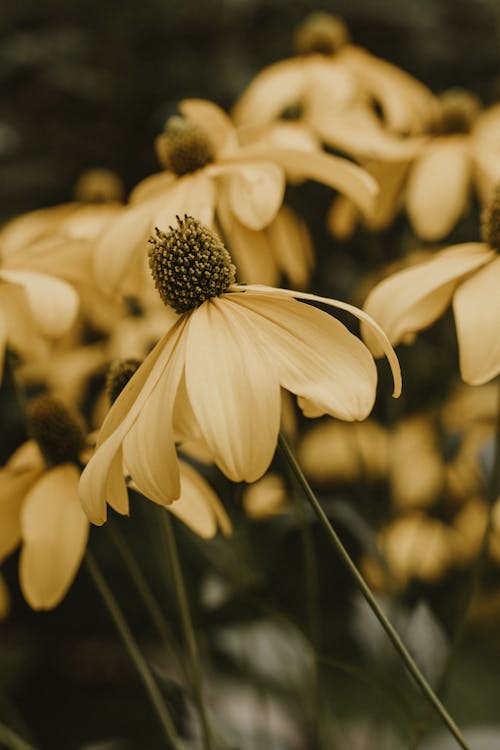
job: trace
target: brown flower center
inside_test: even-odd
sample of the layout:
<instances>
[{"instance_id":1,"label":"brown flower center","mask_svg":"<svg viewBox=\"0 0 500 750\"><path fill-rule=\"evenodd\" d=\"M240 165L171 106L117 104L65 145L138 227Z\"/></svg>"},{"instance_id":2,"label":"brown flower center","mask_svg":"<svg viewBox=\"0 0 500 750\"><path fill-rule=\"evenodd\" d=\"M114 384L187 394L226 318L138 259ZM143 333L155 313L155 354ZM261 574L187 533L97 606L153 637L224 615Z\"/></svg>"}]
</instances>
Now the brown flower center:
<instances>
[{"instance_id":1,"label":"brown flower center","mask_svg":"<svg viewBox=\"0 0 500 750\"><path fill-rule=\"evenodd\" d=\"M332 55L342 47L349 42L350 38L349 30L344 22L340 17L324 12L317 11L310 14L298 27L295 33L295 48L299 54L308 54L317 53L327 55Z\"/></svg>"},{"instance_id":2,"label":"brown flower center","mask_svg":"<svg viewBox=\"0 0 500 750\"><path fill-rule=\"evenodd\" d=\"M201 128L180 116L173 116L168 119L163 133L156 138L155 145L158 158L164 168L179 176L196 171L214 160L215 154L213 147Z\"/></svg>"},{"instance_id":3,"label":"brown flower center","mask_svg":"<svg viewBox=\"0 0 500 750\"><path fill-rule=\"evenodd\" d=\"M475 121L480 110L481 106L479 99L472 93L460 88L453 88L447 90L440 95L439 100L441 108L440 114L439 131L446 134L459 133L469 133Z\"/></svg>"},{"instance_id":4,"label":"brown flower center","mask_svg":"<svg viewBox=\"0 0 500 750\"><path fill-rule=\"evenodd\" d=\"M487 244L498 252L500 252L500 183L497 184L490 202L483 211L482 218L482 235L483 239Z\"/></svg>"},{"instance_id":5,"label":"brown flower center","mask_svg":"<svg viewBox=\"0 0 500 750\"><path fill-rule=\"evenodd\" d=\"M236 269L228 252L219 238L213 231L194 218L186 216L182 220L177 216L178 226L165 233L156 228L156 235L150 239L152 246L149 253L149 264L156 288L164 303L174 308L177 313L191 311L208 299L222 295L235 280Z\"/></svg>"},{"instance_id":6,"label":"brown flower center","mask_svg":"<svg viewBox=\"0 0 500 750\"><path fill-rule=\"evenodd\" d=\"M47 465L52 466L70 462L78 463L80 453L85 445L85 433L83 424L79 415L73 412L60 400L48 394L43 394L33 399L27 407L27 418L28 432L37 442Z\"/></svg>"},{"instance_id":7,"label":"brown flower center","mask_svg":"<svg viewBox=\"0 0 500 750\"><path fill-rule=\"evenodd\" d=\"M106 378L106 390L111 405L113 404L129 381L141 364L140 360L133 358L115 360L109 367Z\"/></svg>"}]
</instances>

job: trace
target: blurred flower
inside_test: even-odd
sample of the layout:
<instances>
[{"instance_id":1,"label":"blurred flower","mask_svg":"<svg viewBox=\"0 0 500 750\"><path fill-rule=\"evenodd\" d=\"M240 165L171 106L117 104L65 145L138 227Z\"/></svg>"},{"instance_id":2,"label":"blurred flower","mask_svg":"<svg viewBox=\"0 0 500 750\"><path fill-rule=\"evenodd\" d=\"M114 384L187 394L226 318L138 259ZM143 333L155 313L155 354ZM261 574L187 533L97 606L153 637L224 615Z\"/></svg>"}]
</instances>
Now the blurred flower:
<instances>
[{"instance_id":1,"label":"blurred flower","mask_svg":"<svg viewBox=\"0 0 500 750\"><path fill-rule=\"evenodd\" d=\"M160 504L168 504L180 495L179 472L174 441L199 437L205 441L218 467L233 481L254 481L264 474L274 455L280 423L280 386L297 394L306 417L328 413L347 420L365 419L374 404L377 376L374 362L365 346L333 317L294 298L321 302L364 318L360 310L341 302L298 292L254 285L242 286L234 285L235 271L228 253L216 235L193 218L187 217L167 234L158 231L150 254L150 267L162 301L173 307L179 315L127 385L111 409L101 429L96 452L81 478L81 496L90 519L97 524L106 521L106 500L121 512L127 512L128 500L122 469L123 460L140 492ZM397 360L379 328L368 318L366 323L385 346L395 381L395 396L400 392L400 376Z\"/></svg>"},{"instance_id":2,"label":"blurred flower","mask_svg":"<svg viewBox=\"0 0 500 750\"><path fill-rule=\"evenodd\" d=\"M157 138L157 152L166 171L148 177L136 186L130 197L130 204L101 235L95 246L95 263L98 280L104 289L117 290L130 273L131 263L144 262L147 241L155 227L166 228L174 222L177 215L191 215L210 226L216 227L215 213L220 211L225 231L232 229L231 217L235 217L235 232L242 226L256 233L268 226L276 216L282 204L287 170L306 179L314 179L347 194L364 210L369 212L377 189L376 184L364 170L345 159L320 152L256 142L245 146L239 146L237 131L226 114L213 103L202 100L185 100L178 105L183 117L172 117L167 121L164 133ZM255 244L250 242L246 255L250 257ZM240 258L243 251L241 243L237 241ZM258 270L259 262L257 258L254 274Z\"/></svg>"},{"instance_id":3,"label":"blurred flower","mask_svg":"<svg viewBox=\"0 0 500 750\"><path fill-rule=\"evenodd\" d=\"M399 138L396 134L423 133L435 119L435 101L429 90L415 79L395 66L376 57L359 47L350 44L347 28L341 19L325 13L314 13L305 20L298 30L296 40L300 55L268 66L258 74L236 104L232 115L239 126L260 126L282 117L295 116L300 124L329 146L347 153L359 159L405 159L416 154L422 140L416 138ZM376 107L381 111L381 118L376 115Z\"/></svg>"},{"instance_id":4,"label":"blurred flower","mask_svg":"<svg viewBox=\"0 0 500 750\"><path fill-rule=\"evenodd\" d=\"M249 517L256 520L271 518L284 512L286 508L288 495L287 496L286 485L283 477L277 474L269 472L260 479L252 484L244 490L242 501L244 510Z\"/></svg>"},{"instance_id":5,"label":"blurred flower","mask_svg":"<svg viewBox=\"0 0 500 750\"><path fill-rule=\"evenodd\" d=\"M111 221L123 211L122 203L112 199L121 183L113 173L106 178L98 173L91 172L83 174L77 188L85 202L73 202L31 212L11 220L3 229L0 235L0 245L2 249L3 266L8 269L22 267L38 273L49 274L67 282L75 288L80 299L80 312L86 320L99 329L107 331L124 314L123 301L118 297L103 293L96 287L93 264L94 241ZM134 286L127 290L132 294L137 288L137 280Z\"/></svg>"},{"instance_id":6,"label":"blurred flower","mask_svg":"<svg viewBox=\"0 0 500 750\"><path fill-rule=\"evenodd\" d=\"M426 328L442 315L449 303L453 303L459 350L461 376L464 381L472 385L484 384L500 373L500 338L498 334L498 323L500 319L500 256L500 188L498 188L486 212L483 228L484 242L457 245L438 252L431 260L395 274L379 284L368 296L363 308L383 327L393 345L403 341L406 337ZM371 335L368 331L365 338L373 352L377 355L378 344L372 348Z\"/></svg>"},{"instance_id":7,"label":"blurred flower","mask_svg":"<svg viewBox=\"0 0 500 750\"><path fill-rule=\"evenodd\" d=\"M4 559L21 543L19 574L22 591L27 602L35 609L50 609L56 606L65 595L76 575L85 549L88 533L88 522L78 498L78 484L80 476L79 457L85 446L84 434L78 419L70 413L63 403L48 396L42 396L31 402L29 410L29 427L36 439L23 444L0 471L0 482L2 486L0 514L1 518L0 560Z\"/></svg>"},{"instance_id":8,"label":"blurred flower","mask_svg":"<svg viewBox=\"0 0 500 750\"><path fill-rule=\"evenodd\" d=\"M375 480L386 478L389 448L387 431L383 426L371 419L358 423L346 423L333 420L324 421L310 428L300 442L298 448L298 458L305 473L315 482L323 483L335 481L340 482L351 482L364 479Z\"/></svg>"},{"instance_id":9,"label":"blurred flower","mask_svg":"<svg viewBox=\"0 0 500 750\"><path fill-rule=\"evenodd\" d=\"M391 575L400 585L405 585L413 578L430 584L442 577L449 569L453 560L456 532L441 521L435 518L428 517L420 513L412 513L396 520L383 528L378 535L379 545Z\"/></svg>"},{"instance_id":10,"label":"blurred flower","mask_svg":"<svg viewBox=\"0 0 500 750\"><path fill-rule=\"evenodd\" d=\"M411 225L418 236L425 241L438 241L447 236L467 209L472 188L476 189L484 205L491 199L494 183L500 179L500 138L496 135L496 143L489 135L490 130L499 129L500 107L493 118L488 110L480 113L480 103L476 96L465 90L451 88L439 97L439 119L434 134L421 144L420 148L405 158L390 160L375 157L362 165L380 184L381 189L374 211L362 220L369 230L378 231L390 226L399 210L405 205ZM333 203L328 216L328 225L334 237L347 238L352 234L361 216L357 208L344 196L338 196Z\"/></svg>"}]
</instances>

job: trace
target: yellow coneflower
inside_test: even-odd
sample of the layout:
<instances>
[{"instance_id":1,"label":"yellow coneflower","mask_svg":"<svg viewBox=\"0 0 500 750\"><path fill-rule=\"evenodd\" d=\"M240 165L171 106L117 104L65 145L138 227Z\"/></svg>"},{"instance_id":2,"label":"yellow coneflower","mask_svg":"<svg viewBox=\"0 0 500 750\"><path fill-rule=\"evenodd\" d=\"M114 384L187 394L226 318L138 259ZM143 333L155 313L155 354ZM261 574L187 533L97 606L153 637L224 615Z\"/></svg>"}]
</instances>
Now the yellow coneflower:
<instances>
[{"instance_id":1,"label":"yellow coneflower","mask_svg":"<svg viewBox=\"0 0 500 750\"><path fill-rule=\"evenodd\" d=\"M381 329L358 309L341 302L304 293L261 286L234 284L235 270L227 250L213 232L193 218L187 217L168 233L158 232L151 247L150 264L155 284L163 301L175 309L178 317L145 360L116 401L102 427L95 454L81 477L81 498L91 521L102 524L106 517L106 501L124 513L129 505L122 468L123 461L141 493L161 504L168 504L180 495L179 473L175 443L184 439L202 438L220 469L233 481L254 481L263 475L272 459L277 443L281 407L280 386L296 394L306 417L328 413L347 420L363 419L372 411L378 375L371 355L362 342L331 316L294 298L316 301L348 311L362 319L385 348L392 368L396 395L400 390L399 364Z\"/></svg>"}]
</instances>

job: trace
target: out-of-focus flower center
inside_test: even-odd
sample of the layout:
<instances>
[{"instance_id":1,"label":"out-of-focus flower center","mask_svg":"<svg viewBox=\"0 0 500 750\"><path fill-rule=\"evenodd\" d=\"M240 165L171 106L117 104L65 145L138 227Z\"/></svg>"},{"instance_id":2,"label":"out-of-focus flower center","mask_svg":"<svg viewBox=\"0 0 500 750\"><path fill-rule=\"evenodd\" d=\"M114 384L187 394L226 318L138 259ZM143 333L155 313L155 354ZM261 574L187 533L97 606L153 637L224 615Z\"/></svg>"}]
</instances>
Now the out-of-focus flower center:
<instances>
[{"instance_id":1,"label":"out-of-focus flower center","mask_svg":"<svg viewBox=\"0 0 500 750\"><path fill-rule=\"evenodd\" d=\"M177 218L178 226L165 233L156 228L156 235L150 239L152 247L149 253L149 264L156 288L165 304L170 305L178 313L186 312L194 309L209 299L223 294L235 280L236 270L226 249L217 235L199 221L186 215L183 220Z\"/></svg>"},{"instance_id":2,"label":"out-of-focus flower center","mask_svg":"<svg viewBox=\"0 0 500 750\"><path fill-rule=\"evenodd\" d=\"M300 54L308 54L317 53L327 55L332 55L341 47L348 43L350 38L348 28L342 19L338 17L325 12L315 12L311 14L300 24L295 33L295 47Z\"/></svg>"},{"instance_id":3,"label":"out-of-focus flower center","mask_svg":"<svg viewBox=\"0 0 500 750\"><path fill-rule=\"evenodd\" d=\"M440 114L439 131L442 133L469 133L479 113L481 106L479 99L472 93L460 88L452 88L442 93L439 98L441 109Z\"/></svg>"},{"instance_id":4,"label":"out-of-focus flower center","mask_svg":"<svg viewBox=\"0 0 500 750\"><path fill-rule=\"evenodd\" d=\"M43 394L32 400L27 408L27 416L28 432L37 442L47 465L52 466L70 462L78 462L80 453L85 445L85 435L83 425L78 415L72 412L62 401L47 394Z\"/></svg>"},{"instance_id":5,"label":"out-of-focus flower center","mask_svg":"<svg viewBox=\"0 0 500 750\"><path fill-rule=\"evenodd\" d=\"M500 253L500 182L496 186L493 196L490 202L483 211L482 220L482 232L483 240L491 247Z\"/></svg>"},{"instance_id":6,"label":"out-of-focus flower center","mask_svg":"<svg viewBox=\"0 0 500 750\"><path fill-rule=\"evenodd\" d=\"M196 171L214 160L215 156L214 148L205 134L198 126L190 122L186 118L179 116L173 116L168 119L165 125L164 132L156 138L155 144L157 155L164 168L179 176Z\"/></svg>"},{"instance_id":7,"label":"out-of-focus flower center","mask_svg":"<svg viewBox=\"0 0 500 750\"><path fill-rule=\"evenodd\" d=\"M100 168L96 168L83 171L78 178L74 188L74 194L75 200L85 203L104 203L114 201L122 201L124 197L124 187L122 181L118 175L111 170Z\"/></svg>"},{"instance_id":8,"label":"out-of-focus flower center","mask_svg":"<svg viewBox=\"0 0 500 750\"><path fill-rule=\"evenodd\" d=\"M129 381L141 364L141 360L131 358L121 359L115 361L111 364L107 373L106 382L106 391L109 398L110 404L113 404Z\"/></svg>"}]
</instances>

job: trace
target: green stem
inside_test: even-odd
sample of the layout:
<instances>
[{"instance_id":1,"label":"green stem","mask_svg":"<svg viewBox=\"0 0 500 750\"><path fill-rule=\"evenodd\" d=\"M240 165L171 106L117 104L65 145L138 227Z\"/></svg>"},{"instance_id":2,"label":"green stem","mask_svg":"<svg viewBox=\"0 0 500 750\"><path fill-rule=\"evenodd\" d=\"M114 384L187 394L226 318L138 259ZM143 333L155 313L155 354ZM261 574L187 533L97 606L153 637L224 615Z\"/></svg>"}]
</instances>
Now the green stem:
<instances>
[{"instance_id":1,"label":"green stem","mask_svg":"<svg viewBox=\"0 0 500 750\"><path fill-rule=\"evenodd\" d=\"M200 719L205 750L211 750L213 745L211 730L205 705L199 657L194 628L189 607L186 589L180 563L174 532L168 511L164 508L160 508L159 513L161 521L161 525L165 538L165 545L181 620L182 628L189 660L190 666L192 688Z\"/></svg>"},{"instance_id":2,"label":"green stem","mask_svg":"<svg viewBox=\"0 0 500 750\"><path fill-rule=\"evenodd\" d=\"M426 699L433 707L463 750L471 750L456 724L432 689L403 643L400 637L386 616L354 563L323 510L294 456L282 432L279 437L279 446L292 471L334 547L342 563L352 578L397 651Z\"/></svg>"},{"instance_id":3,"label":"green stem","mask_svg":"<svg viewBox=\"0 0 500 750\"><path fill-rule=\"evenodd\" d=\"M3 745L10 750L35 750L34 746L29 743L4 724L0 722L0 745Z\"/></svg>"},{"instance_id":4,"label":"green stem","mask_svg":"<svg viewBox=\"0 0 500 750\"><path fill-rule=\"evenodd\" d=\"M87 549L85 556L85 563L91 577L116 627L124 645L139 674L160 722L166 738L174 750L182 750L182 745L174 724L157 684L136 642L121 610L111 590L106 582L92 553Z\"/></svg>"},{"instance_id":5,"label":"green stem","mask_svg":"<svg viewBox=\"0 0 500 750\"><path fill-rule=\"evenodd\" d=\"M122 533L109 521L106 525L106 530L122 559L131 579L143 601L145 607L149 614L158 634L162 640L170 657L179 665L185 677L185 664L179 658L177 639L164 616L160 606L144 575L140 569L132 552Z\"/></svg>"}]
</instances>

